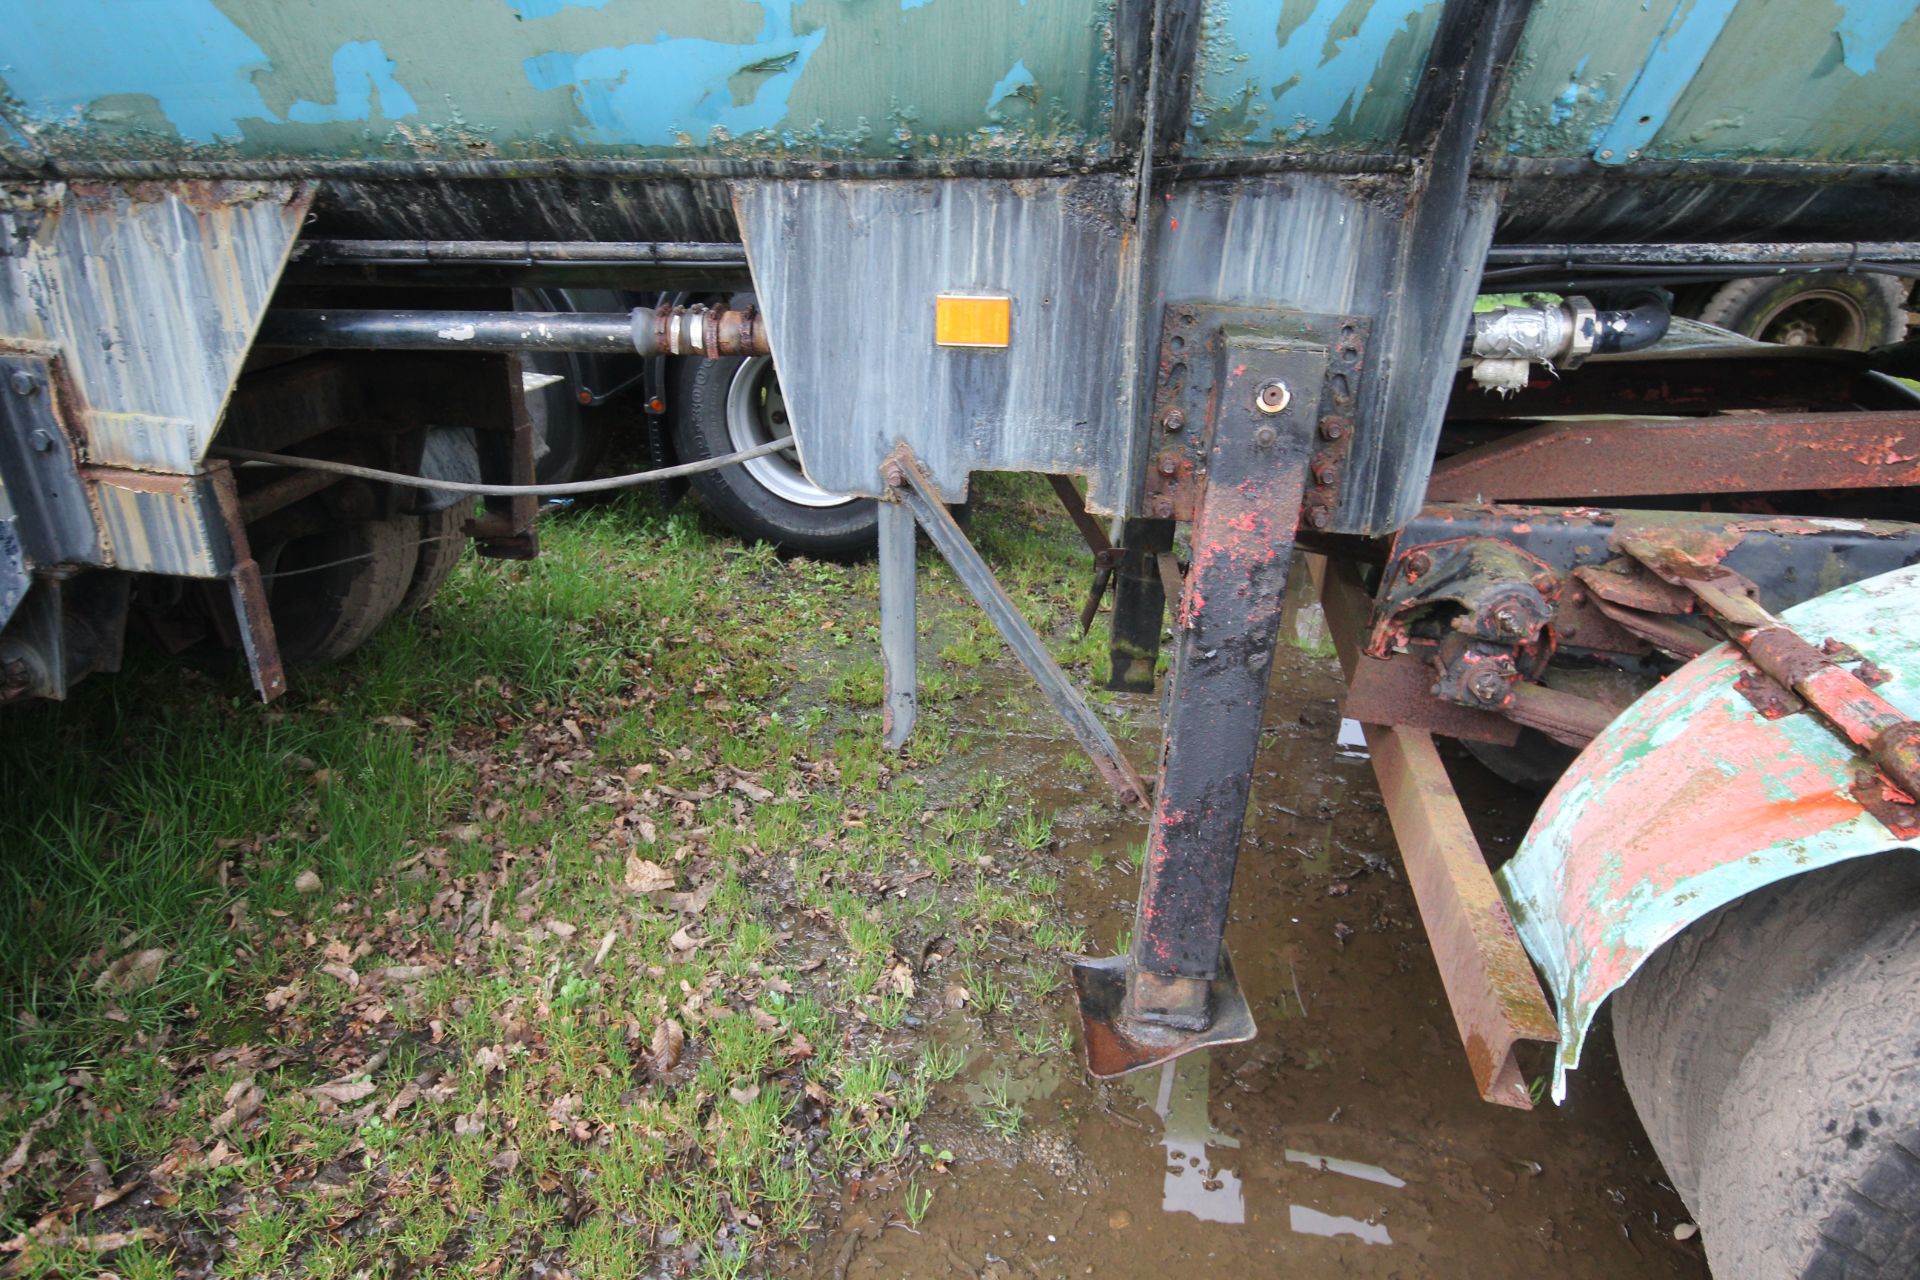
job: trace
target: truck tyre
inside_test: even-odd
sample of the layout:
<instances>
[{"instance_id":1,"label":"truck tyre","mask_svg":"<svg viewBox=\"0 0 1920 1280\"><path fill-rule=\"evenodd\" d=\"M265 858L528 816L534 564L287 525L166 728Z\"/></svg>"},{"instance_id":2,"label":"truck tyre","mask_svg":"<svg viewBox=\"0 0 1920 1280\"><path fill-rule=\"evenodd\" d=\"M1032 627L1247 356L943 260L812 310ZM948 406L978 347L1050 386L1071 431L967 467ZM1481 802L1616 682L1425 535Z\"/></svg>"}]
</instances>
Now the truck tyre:
<instances>
[{"instance_id":1,"label":"truck tyre","mask_svg":"<svg viewBox=\"0 0 1920 1280\"><path fill-rule=\"evenodd\" d=\"M1738 279L1713 290L1695 313L1697 319L1767 342L1863 350L1901 340L1907 328L1906 302L1911 283L1900 278L1877 274Z\"/></svg>"},{"instance_id":2,"label":"truck tyre","mask_svg":"<svg viewBox=\"0 0 1920 1280\"><path fill-rule=\"evenodd\" d=\"M1613 1019L1622 1072L1652 1144L1697 1220L1714 1274L1755 1278L1908 1277L1920 1252L1920 857L1899 851L1833 866L1762 889L1703 918L1657 952L1614 1000Z\"/></svg>"},{"instance_id":3,"label":"truck tyre","mask_svg":"<svg viewBox=\"0 0 1920 1280\"><path fill-rule=\"evenodd\" d=\"M781 548L818 557L842 559L872 554L876 545L877 512L873 501L828 492L813 484L801 471L796 453L786 452L691 477L692 485L716 516L742 536L771 542ZM733 359L679 361L674 427L676 451L684 462L733 453L787 433L789 428L770 356Z\"/></svg>"},{"instance_id":4,"label":"truck tyre","mask_svg":"<svg viewBox=\"0 0 1920 1280\"><path fill-rule=\"evenodd\" d=\"M421 540L421 516L403 514L381 519L341 523L318 533L296 537L273 548L261 559L269 606L283 660L292 663L318 664L340 660L361 646L399 608L413 582Z\"/></svg>"},{"instance_id":5,"label":"truck tyre","mask_svg":"<svg viewBox=\"0 0 1920 1280\"><path fill-rule=\"evenodd\" d=\"M535 434L535 479L542 484L560 484L593 478L609 451L613 434L612 425L601 412L589 411L577 401L580 386L574 365L566 353L527 353L522 356L524 373L537 377L552 376L562 379L524 393L528 416Z\"/></svg>"},{"instance_id":6,"label":"truck tyre","mask_svg":"<svg viewBox=\"0 0 1920 1280\"><path fill-rule=\"evenodd\" d=\"M471 503L461 502L441 510L413 517L418 521L418 549L412 578L395 611L404 615L416 612L430 602L444 586L456 568L469 542L463 528L471 513Z\"/></svg>"}]
</instances>

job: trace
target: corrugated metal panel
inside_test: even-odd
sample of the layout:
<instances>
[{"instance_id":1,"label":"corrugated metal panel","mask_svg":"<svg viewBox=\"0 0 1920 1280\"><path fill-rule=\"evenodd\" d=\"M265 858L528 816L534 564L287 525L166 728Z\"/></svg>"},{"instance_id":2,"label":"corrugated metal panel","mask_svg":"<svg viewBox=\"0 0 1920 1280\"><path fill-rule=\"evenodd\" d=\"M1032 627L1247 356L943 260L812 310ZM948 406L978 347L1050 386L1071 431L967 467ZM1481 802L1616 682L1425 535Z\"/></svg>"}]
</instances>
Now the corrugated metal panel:
<instances>
[{"instance_id":1,"label":"corrugated metal panel","mask_svg":"<svg viewBox=\"0 0 1920 1280\"><path fill-rule=\"evenodd\" d=\"M38 190L30 204L0 210L0 241L22 246L18 255L0 259L0 336L57 346L83 403L86 459L89 463L182 473L194 470L210 441L228 394L308 205L308 192L292 184L186 184L71 188L53 184Z\"/></svg>"},{"instance_id":2,"label":"corrugated metal panel","mask_svg":"<svg viewBox=\"0 0 1920 1280\"><path fill-rule=\"evenodd\" d=\"M735 200L805 465L814 482L832 490L879 495L879 466L904 435L947 500L960 500L972 470L1003 469L1087 475L1091 504L1104 508L1119 500L1128 433L1123 338L1129 300L1123 286L1129 191L1118 179L1090 178L1010 183L980 180L836 183L782 181L740 184ZM940 348L934 342L935 298L942 293L1005 293L1013 302L1011 343L1006 349Z\"/></svg>"}]
</instances>

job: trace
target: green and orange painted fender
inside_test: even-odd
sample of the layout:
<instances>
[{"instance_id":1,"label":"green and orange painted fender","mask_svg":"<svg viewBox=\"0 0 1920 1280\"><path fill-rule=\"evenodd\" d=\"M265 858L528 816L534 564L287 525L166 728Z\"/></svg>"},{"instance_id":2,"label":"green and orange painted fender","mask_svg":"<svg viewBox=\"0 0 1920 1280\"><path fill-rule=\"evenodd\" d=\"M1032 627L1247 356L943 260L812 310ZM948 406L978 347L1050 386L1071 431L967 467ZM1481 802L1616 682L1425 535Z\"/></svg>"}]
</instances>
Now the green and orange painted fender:
<instances>
[{"instance_id":1,"label":"green and orange painted fender","mask_svg":"<svg viewBox=\"0 0 1920 1280\"><path fill-rule=\"evenodd\" d=\"M1552 1095L1561 1101L1595 1012L1661 945L1718 907L1773 882L1853 858L1920 847L1920 830L1907 824L1861 753L1808 712L1768 721L1735 685L1753 670L1731 645L1722 645L1699 657L1636 702L1586 748L1550 793L1516 856L1496 875L1522 939L1555 997L1562 1036ZM1912 718L1920 716L1920 566L1911 566L1836 590L1785 611L1783 619L1816 644L1829 637L1850 644L1889 675L1876 691Z\"/></svg>"}]
</instances>

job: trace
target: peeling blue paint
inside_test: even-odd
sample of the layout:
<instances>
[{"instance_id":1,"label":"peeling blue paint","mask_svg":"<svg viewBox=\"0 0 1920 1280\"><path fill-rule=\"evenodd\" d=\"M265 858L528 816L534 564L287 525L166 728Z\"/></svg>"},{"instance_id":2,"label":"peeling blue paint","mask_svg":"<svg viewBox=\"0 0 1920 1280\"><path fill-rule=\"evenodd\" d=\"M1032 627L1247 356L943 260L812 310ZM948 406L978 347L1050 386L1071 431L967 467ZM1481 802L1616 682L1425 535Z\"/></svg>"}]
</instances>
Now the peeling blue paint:
<instances>
[{"instance_id":1,"label":"peeling blue paint","mask_svg":"<svg viewBox=\"0 0 1920 1280\"><path fill-rule=\"evenodd\" d=\"M358 41L342 44L332 57L335 98L332 106L301 100L288 107L288 119L302 124L372 120L376 96L381 118L395 120L418 113L417 103L393 76L398 64L388 58L378 41Z\"/></svg>"},{"instance_id":2,"label":"peeling blue paint","mask_svg":"<svg viewBox=\"0 0 1920 1280\"><path fill-rule=\"evenodd\" d=\"M1327 132L1341 117L1355 109L1371 83L1393 38L1438 0L1374 0L1351 35L1333 38L1333 28L1353 7L1348 0L1320 0L1304 20L1281 41L1276 30L1274 5L1240 2L1210 6L1221 15L1221 31L1240 52L1232 74L1248 78L1256 86L1269 86L1274 121L1263 136L1301 136Z\"/></svg>"},{"instance_id":3,"label":"peeling blue paint","mask_svg":"<svg viewBox=\"0 0 1920 1280\"><path fill-rule=\"evenodd\" d=\"M984 108L992 116L1004 99L1015 94L1023 87L1033 87L1037 82L1022 60L1016 60L1011 69L991 89Z\"/></svg>"},{"instance_id":4,"label":"peeling blue paint","mask_svg":"<svg viewBox=\"0 0 1920 1280\"><path fill-rule=\"evenodd\" d=\"M0 0L0 31L4 31L4 75L6 86L26 117L42 125L75 120L100 98L125 95L151 98L183 140L205 143L241 136L240 120L274 118L251 77L271 67L263 50L210 0L149 0L136 4L104 0L62 0L57 5L27 0ZM75 39L76 30L96 33L94 39Z\"/></svg>"},{"instance_id":5,"label":"peeling blue paint","mask_svg":"<svg viewBox=\"0 0 1920 1280\"><path fill-rule=\"evenodd\" d=\"M1919 0L1839 0L1842 16L1836 28L1836 34L1841 44L1843 65L1857 75L1864 76L1874 71L1879 55L1920 8Z\"/></svg>"},{"instance_id":6,"label":"peeling blue paint","mask_svg":"<svg viewBox=\"0 0 1920 1280\"><path fill-rule=\"evenodd\" d=\"M932 0L900 0L900 8L902 12L922 7L932 2Z\"/></svg>"},{"instance_id":7,"label":"peeling blue paint","mask_svg":"<svg viewBox=\"0 0 1920 1280\"><path fill-rule=\"evenodd\" d=\"M567 8L604 9L609 0L505 0L507 6L524 19L535 19L552 16Z\"/></svg>"},{"instance_id":8,"label":"peeling blue paint","mask_svg":"<svg viewBox=\"0 0 1920 1280\"><path fill-rule=\"evenodd\" d=\"M1584 74L1589 62L1588 58L1583 57L1573 71L1566 86L1555 98L1550 107L1550 122L1556 126L1572 118L1583 99L1596 102L1605 101L1605 89L1582 84L1580 79Z\"/></svg>"},{"instance_id":9,"label":"peeling blue paint","mask_svg":"<svg viewBox=\"0 0 1920 1280\"><path fill-rule=\"evenodd\" d=\"M1611 122L1594 132L1594 159L1603 164L1623 164L1633 159L1654 138L1708 56L1740 0L1673 0L1671 11L1654 46L1624 95Z\"/></svg>"},{"instance_id":10,"label":"peeling blue paint","mask_svg":"<svg viewBox=\"0 0 1920 1280\"><path fill-rule=\"evenodd\" d=\"M796 37L792 20L793 0L762 0L767 20L753 43L738 44L662 34L651 43L601 48L579 53L554 51L524 60L527 79L539 90L570 88L588 127L574 131L580 142L672 146L688 137L697 145L718 129L733 137L774 129L786 115L788 100L805 67L827 35L824 28ZM737 89L731 82L742 74L759 78Z\"/></svg>"}]
</instances>

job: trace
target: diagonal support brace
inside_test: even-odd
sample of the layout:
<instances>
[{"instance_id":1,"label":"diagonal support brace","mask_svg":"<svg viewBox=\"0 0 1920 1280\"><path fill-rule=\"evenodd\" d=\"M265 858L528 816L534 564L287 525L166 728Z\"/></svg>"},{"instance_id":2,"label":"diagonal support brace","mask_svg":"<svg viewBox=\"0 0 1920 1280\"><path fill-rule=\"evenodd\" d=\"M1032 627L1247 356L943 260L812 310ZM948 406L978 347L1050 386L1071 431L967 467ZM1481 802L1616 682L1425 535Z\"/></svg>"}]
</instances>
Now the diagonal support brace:
<instances>
[{"instance_id":1,"label":"diagonal support brace","mask_svg":"<svg viewBox=\"0 0 1920 1280\"><path fill-rule=\"evenodd\" d=\"M881 469L892 500L881 504L883 555L890 535L895 544L891 559L883 564L883 640L901 626L898 604L903 598L896 575L889 576L888 564L897 564L903 551L897 526L889 536L888 507L904 507L922 528L1040 686L1042 692L1067 725L1121 803L1146 806L1147 789L1143 781L1091 708L1086 704L965 535L910 450L903 442ZM890 704L904 685L910 697L911 675L894 669L898 646L891 650L888 669L890 709L897 718L899 711ZM894 621L890 626L884 611L887 600L896 601ZM911 532L909 528L903 555L911 564ZM904 599L911 600L910 574ZM889 595L887 583L895 584Z\"/></svg>"}]
</instances>

